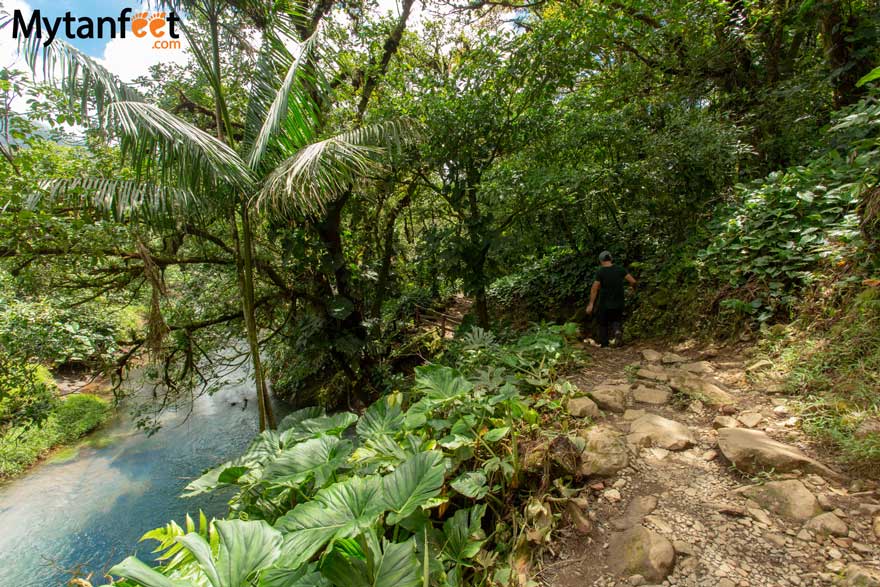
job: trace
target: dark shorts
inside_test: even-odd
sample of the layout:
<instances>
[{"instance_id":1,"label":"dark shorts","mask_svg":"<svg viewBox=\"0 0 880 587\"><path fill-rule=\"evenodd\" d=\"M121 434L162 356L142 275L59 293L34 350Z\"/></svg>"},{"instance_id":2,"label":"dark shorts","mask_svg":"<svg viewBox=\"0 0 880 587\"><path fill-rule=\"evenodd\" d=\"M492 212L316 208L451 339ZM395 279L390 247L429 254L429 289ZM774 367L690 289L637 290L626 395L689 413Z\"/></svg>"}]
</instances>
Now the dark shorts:
<instances>
[{"instance_id":1,"label":"dark shorts","mask_svg":"<svg viewBox=\"0 0 880 587\"><path fill-rule=\"evenodd\" d=\"M618 309L606 309L600 310L597 317L599 326L598 339L599 344L604 347L609 345L610 338L614 338L619 345L622 341L624 314L624 308Z\"/></svg>"}]
</instances>

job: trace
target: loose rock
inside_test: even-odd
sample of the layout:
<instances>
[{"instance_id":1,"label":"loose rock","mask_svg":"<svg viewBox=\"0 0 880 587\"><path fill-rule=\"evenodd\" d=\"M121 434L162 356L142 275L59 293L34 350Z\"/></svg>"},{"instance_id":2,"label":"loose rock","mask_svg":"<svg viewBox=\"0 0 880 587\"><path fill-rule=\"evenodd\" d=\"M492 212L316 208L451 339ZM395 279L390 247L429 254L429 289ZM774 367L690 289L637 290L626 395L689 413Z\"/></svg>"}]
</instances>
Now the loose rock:
<instances>
[{"instance_id":1,"label":"loose rock","mask_svg":"<svg viewBox=\"0 0 880 587\"><path fill-rule=\"evenodd\" d=\"M719 446L723 454L740 470L752 474L770 470L780 473L789 472L798 469L823 475L824 477L841 478L838 474L817 461L809 457L796 448L771 439L764 432L737 428L722 428L719 432Z\"/></svg>"},{"instance_id":2,"label":"loose rock","mask_svg":"<svg viewBox=\"0 0 880 587\"><path fill-rule=\"evenodd\" d=\"M805 526L807 528L821 534L836 536L846 536L849 530L847 526L838 516L831 512L827 512L816 516L807 522Z\"/></svg>"},{"instance_id":3,"label":"loose rock","mask_svg":"<svg viewBox=\"0 0 880 587\"><path fill-rule=\"evenodd\" d=\"M598 407L595 402L588 397L579 397L577 398L573 398L568 401L568 410L571 415L577 417L588 417L594 419L598 419L601 415Z\"/></svg>"},{"instance_id":4,"label":"loose rock","mask_svg":"<svg viewBox=\"0 0 880 587\"><path fill-rule=\"evenodd\" d=\"M629 455L622 434L613 427L606 425L598 425L585 430L578 431L577 435L585 440L585 447L581 454L581 463L578 473L584 476L611 476L629 465Z\"/></svg>"},{"instance_id":5,"label":"loose rock","mask_svg":"<svg viewBox=\"0 0 880 587\"><path fill-rule=\"evenodd\" d=\"M611 538L609 545L609 567L617 574L621 576L641 575L647 580L657 583L663 581L672 570L675 554L673 547L670 541L652 530L639 526L616 535Z\"/></svg>"},{"instance_id":6,"label":"loose rock","mask_svg":"<svg viewBox=\"0 0 880 587\"><path fill-rule=\"evenodd\" d=\"M667 352L662 354L661 360L663 364L670 364L685 363L689 360L687 358L670 352Z\"/></svg>"},{"instance_id":7,"label":"loose rock","mask_svg":"<svg viewBox=\"0 0 880 587\"><path fill-rule=\"evenodd\" d=\"M742 412L736 419L748 428L754 428L763 420L763 416L757 412Z\"/></svg>"},{"instance_id":8,"label":"loose rock","mask_svg":"<svg viewBox=\"0 0 880 587\"><path fill-rule=\"evenodd\" d=\"M656 351L649 349L643 349L641 352L642 356L646 361L651 362L657 362L661 360L662 354Z\"/></svg>"},{"instance_id":9,"label":"loose rock","mask_svg":"<svg viewBox=\"0 0 880 587\"><path fill-rule=\"evenodd\" d=\"M844 585L848 587L880 587L880 572L874 569L870 569L856 564L851 564L846 567L845 576L846 577Z\"/></svg>"},{"instance_id":10,"label":"loose rock","mask_svg":"<svg viewBox=\"0 0 880 587\"><path fill-rule=\"evenodd\" d=\"M626 399L629 389L629 385L615 385L603 384L594 388L590 394L597 405L603 409L618 413L623 413L626 408Z\"/></svg>"},{"instance_id":11,"label":"loose rock","mask_svg":"<svg viewBox=\"0 0 880 587\"><path fill-rule=\"evenodd\" d=\"M637 446L651 446L663 448L669 450L682 450L696 443L693 432L685 426L675 421L653 414L647 414L633 422L630 429L630 434L626 439L631 443Z\"/></svg>"},{"instance_id":12,"label":"loose rock","mask_svg":"<svg viewBox=\"0 0 880 587\"><path fill-rule=\"evenodd\" d=\"M640 385L632 391L633 400L638 403L645 403L655 405L662 405L667 403L671 393L667 390Z\"/></svg>"},{"instance_id":13,"label":"loose rock","mask_svg":"<svg viewBox=\"0 0 880 587\"><path fill-rule=\"evenodd\" d=\"M821 509L815 497L800 480L791 480L775 481L760 485L748 487L741 492L751 498L765 508L789 519L797 521L805 521L821 513Z\"/></svg>"},{"instance_id":14,"label":"loose rock","mask_svg":"<svg viewBox=\"0 0 880 587\"><path fill-rule=\"evenodd\" d=\"M737 419L730 416L719 415L714 418L713 423L713 428L717 429L724 428L735 428L740 426L739 422Z\"/></svg>"}]
</instances>

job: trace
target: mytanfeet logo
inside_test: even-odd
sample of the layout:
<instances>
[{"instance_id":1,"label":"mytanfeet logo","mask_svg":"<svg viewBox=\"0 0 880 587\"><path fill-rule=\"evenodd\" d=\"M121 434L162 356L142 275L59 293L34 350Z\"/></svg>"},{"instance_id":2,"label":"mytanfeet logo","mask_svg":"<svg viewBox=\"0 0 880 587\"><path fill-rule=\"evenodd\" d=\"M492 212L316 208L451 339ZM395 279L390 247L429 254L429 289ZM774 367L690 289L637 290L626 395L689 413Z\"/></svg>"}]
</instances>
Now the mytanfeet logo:
<instances>
[{"instance_id":1,"label":"mytanfeet logo","mask_svg":"<svg viewBox=\"0 0 880 587\"><path fill-rule=\"evenodd\" d=\"M21 36L41 39L44 46L50 45L60 34L68 39L125 38L128 31L136 37L152 41L151 49L179 49L181 44L176 26L180 23L180 19L174 11L166 12L135 12L130 8L124 8L117 17L75 17L68 11L63 16L52 19L41 15L40 9L35 9L28 18L19 10L15 10L12 19L12 37L17 39Z\"/></svg>"}]
</instances>

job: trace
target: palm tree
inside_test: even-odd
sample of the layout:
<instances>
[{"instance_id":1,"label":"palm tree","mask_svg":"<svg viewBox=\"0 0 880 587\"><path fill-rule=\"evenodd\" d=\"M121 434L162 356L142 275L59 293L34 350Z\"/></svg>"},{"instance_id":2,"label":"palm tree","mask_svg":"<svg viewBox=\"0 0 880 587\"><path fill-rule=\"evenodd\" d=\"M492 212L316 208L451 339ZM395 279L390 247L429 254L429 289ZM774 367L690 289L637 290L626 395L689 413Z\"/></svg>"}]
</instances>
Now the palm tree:
<instances>
[{"instance_id":1,"label":"palm tree","mask_svg":"<svg viewBox=\"0 0 880 587\"><path fill-rule=\"evenodd\" d=\"M189 14L199 13L207 23L207 40L198 37L189 27L182 27L198 67L209 82L214 101L214 135L152 104L89 57L59 39L44 48L38 38L22 39L18 48L36 74L39 65L46 77L56 80L74 104L80 104L85 117L94 113L104 125L116 131L123 156L129 158L138 175L135 181L106 180L62 182L52 187L55 193L74 187L92 189L99 204L117 213L132 212L164 220L177 217L195 206L200 212L229 220L242 307L258 402L260 430L276 427L260 359L254 292L254 213L267 211L280 213L321 211L323 203L350 189L355 180L375 168L382 144L399 140L406 135L406 125L394 122L356 129L318 141L320 130L317 101L321 85L316 56L319 33L317 20L310 23L309 37L297 44L290 40L304 33L302 17L284 11L268 9L252 1L252 8L264 10L261 17L262 41L249 93L243 133L237 141L221 71L219 22L227 3L217 0L197 0L184 3ZM178 2L166 2L169 8L181 9Z\"/></svg>"}]
</instances>

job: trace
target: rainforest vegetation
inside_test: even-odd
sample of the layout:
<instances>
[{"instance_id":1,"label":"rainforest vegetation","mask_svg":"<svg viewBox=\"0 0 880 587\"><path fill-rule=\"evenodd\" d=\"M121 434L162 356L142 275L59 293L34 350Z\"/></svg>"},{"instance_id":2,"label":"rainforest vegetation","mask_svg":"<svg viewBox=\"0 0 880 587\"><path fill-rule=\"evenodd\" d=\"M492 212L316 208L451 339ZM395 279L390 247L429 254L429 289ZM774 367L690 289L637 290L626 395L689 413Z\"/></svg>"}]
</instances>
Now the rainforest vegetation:
<instances>
[{"instance_id":1,"label":"rainforest vegetation","mask_svg":"<svg viewBox=\"0 0 880 587\"><path fill-rule=\"evenodd\" d=\"M568 497L568 487L546 483L520 451L552 423L574 389L561 375L588 362L578 342L590 334L585 308L600 252L606 249L639 280L626 328L627 341L694 339L740 344L774 364L776 384L799 399L804 429L845 467L876 472L880 466L880 426L862 432L880 417L880 16L875 0L400 1L384 14L374 3L297 0L182 0L158 3L182 14L189 64L161 64L131 83L123 83L94 60L59 38L46 48L33 38L18 47L31 69L0 69L0 212L0 476L17 474L49 449L93 429L107 415L105 403L86 394L60 399L48 370L103 373L117 386L137 367L162 386L137 415L146 431L158 434L157 412L213 390L224 367L247 360L259 408L260 433L246 453L192 481L189 494L234 487L228 519L173 522L150 533L163 554L155 567L130 557L109 571L119 585L306 586L527 585L529 548L548 542L554 513L542 494ZM275 417L270 394L294 406L292 415Z\"/></svg>"}]
</instances>

